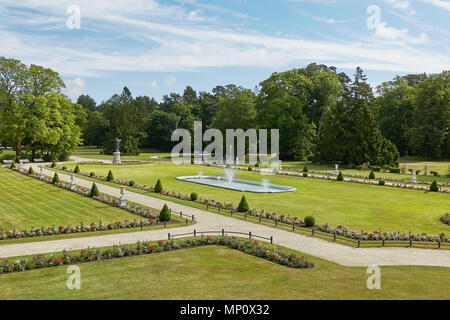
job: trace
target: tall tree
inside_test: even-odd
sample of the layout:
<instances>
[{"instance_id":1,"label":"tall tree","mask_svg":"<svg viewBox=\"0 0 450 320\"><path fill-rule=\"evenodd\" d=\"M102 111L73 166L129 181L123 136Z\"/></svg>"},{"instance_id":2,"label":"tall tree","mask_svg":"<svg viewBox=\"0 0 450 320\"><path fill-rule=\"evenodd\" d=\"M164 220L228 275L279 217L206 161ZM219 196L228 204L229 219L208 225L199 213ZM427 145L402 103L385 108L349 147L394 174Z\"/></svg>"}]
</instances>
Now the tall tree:
<instances>
[{"instance_id":1,"label":"tall tree","mask_svg":"<svg viewBox=\"0 0 450 320\"><path fill-rule=\"evenodd\" d=\"M436 159L443 157L449 157L450 143L450 84L450 71L445 71L439 74L435 74L428 77L421 83L417 84L417 91L414 100L414 122L410 132L410 144L415 154L429 157Z\"/></svg>"}]
</instances>

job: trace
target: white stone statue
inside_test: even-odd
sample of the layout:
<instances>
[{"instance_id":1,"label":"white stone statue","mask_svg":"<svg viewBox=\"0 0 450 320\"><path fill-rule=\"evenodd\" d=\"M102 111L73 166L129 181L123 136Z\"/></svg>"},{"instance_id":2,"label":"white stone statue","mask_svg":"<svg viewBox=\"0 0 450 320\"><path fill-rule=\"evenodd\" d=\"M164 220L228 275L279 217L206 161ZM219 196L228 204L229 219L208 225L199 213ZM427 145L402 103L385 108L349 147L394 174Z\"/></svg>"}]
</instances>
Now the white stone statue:
<instances>
[{"instance_id":1,"label":"white stone statue","mask_svg":"<svg viewBox=\"0 0 450 320\"><path fill-rule=\"evenodd\" d=\"M71 174L70 189L73 190L74 190L76 186L74 181L75 177L75 174L73 173Z\"/></svg>"},{"instance_id":2,"label":"white stone statue","mask_svg":"<svg viewBox=\"0 0 450 320\"><path fill-rule=\"evenodd\" d=\"M417 181L416 170L413 170L412 173L413 174L412 179L412 183L417 183Z\"/></svg>"},{"instance_id":3,"label":"white stone statue","mask_svg":"<svg viewBox=\"0 0 450 320\"><path fill-rule=\"evenodd\" d=\"M335 164L335 169L334 174L337 176L339 173L339 165L337 164Z\"/></svg>"},{"instance_id":4,"label":"white stone statue","mask_svg":"<svg viewBox=\"0 0 450 320\"><path fill-rule=\"evenodd\" d=\"M125 197L125 194L126 186L122 186L121 185L120 190L119 207L123 207L126 206L126 201L127 201Z\"/></svg>"}]
</instances>

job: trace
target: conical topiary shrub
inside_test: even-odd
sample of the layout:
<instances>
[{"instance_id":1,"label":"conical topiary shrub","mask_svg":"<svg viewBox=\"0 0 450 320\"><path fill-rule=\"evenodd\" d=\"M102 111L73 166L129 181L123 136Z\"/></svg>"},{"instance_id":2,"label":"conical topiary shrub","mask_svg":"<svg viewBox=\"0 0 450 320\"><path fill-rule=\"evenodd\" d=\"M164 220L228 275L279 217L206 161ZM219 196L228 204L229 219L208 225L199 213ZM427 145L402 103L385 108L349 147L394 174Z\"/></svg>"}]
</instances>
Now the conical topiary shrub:
<instances>
[{"instance_id":1,"label":"conical topiary shrub","mask_svg":"<svg viewBox=\"0 0 450 320\"><path fill-rule=\"evenodd\" d=\"M60 180L58 175L55 171L54 177L53 175L52 183L54 184L60 182Z\"/></svg>"},{"instance_id":2,"label":"conical topiary shrub","mask_svg":"<svg viewBox=\"0 0 450 320\"><path fill-rule=\"evenodd\" d=\"M343 176L342 171L340 171L337 177L337 181L344 181L344 177Z\"/></svg>"},{"instance_id":3,"label":"conical topiary shrub","mask_svg":"<svg viewBox=\"0 0 450 320\"><path fill-rule=\"evenodd\" d=\"M304 174L305 173L309 172L308 167L305 165L303 169Z\"/></svg>"},{"instance_id":4,"label":"conical topiary shrub","mask_svg":"<svg viewBox=\"0 0 450 320\"><path fill-rule=\"evenodd\" d=\"M74 170L74 174L75 172L76 174L80 172L80 169L78 164L77 164Z\"/></svg>"},{"instance_id":5,"label":"conical topiary shrub","mask_svg":"<svg viewBox=\"0 0 450 320\"><path fill-rule=\"evenodd\" d=\"M159 219L161 222L170 221L171 219L171 212L168 207L167 204L164 204L163 208L160 213L159 218Z\"/></svg>"},{"instance_id":6,"label":"conical topiary shrub","mask_svg":"<svg viewBox=\"0 0 450 320\"><path fill-rule=\"evenodd\" d=\"M156 184L154 188L154 191L157 193L159 193L163 191L163 187L161 182L160 179L158 179Z\"/></svg>"},{"instance_id":7,"label":"conical topiary shrub","mask_svg":"<svg viewBox=\"0 0 450 320\"><path fill-rule=\"evenodd\" d=\"M107 181L111 181L115 179L114 178L113 174L111 170L109 170L107 177Z\"/></svg>"},{"instance_id":8,"label":"conical topiary shrub","mask_svg":"<svg viewBox=\"0 0 450 320\"><path fill-rule=\"evenodd\" d=\"M12 169L16 168L15 167L15 161L13 160L10 167Z\"/></svg>"},{"instance_id":9,"label":"conical topiary shrub","mask_svg":"<svg viewBox=\"0 0 450 320\"><path fill-rule=\"evenodd\" d=\"M430 186L430 191L433 192L438 192L439 190L439 186L436 181L435 179Z\"/></svg>"},{"instance_id":10,"label":"conical topiary shrub","mask_svg":"<svg viewBox=\"0 0 450 320\"><path fill-rule=\"evenodd\" d=\"M248 212L249 210L249 206L245 197L246 196L242 196L241 200L238 207L238 212Z\"/></svg>"},{"instance_id":11,"label":"conical topiary shrub","mask_svg":"<svg viewBox=\"0 0 450 320\"><path fill-rule=\"evenodd\" d=\"M93 184L90 191L90 197L94 197L99 196L100 193L99 192L98 188L94 182Z\"/></svg>"},{"instance_id":12,"label":"conical topiary shrub","mask_svg":"<svg viewBox=\"0 0 450 320\"><path fill-rule=\"evenodd\" d=\"M31 175L34 174L34 171L32 167L30 166L28 173L29 174Z\"/></svg>"},{"instance_id":13,"label":"conical topiary shrub","mask_svg":"<svg viewBox=\"0 0 450 320\"><path fill-rule=\"evenodd\" d=\"M375 179L375 174L373 170L372 170L369 175L369 179Z\"/></svg>"}]
</instances>

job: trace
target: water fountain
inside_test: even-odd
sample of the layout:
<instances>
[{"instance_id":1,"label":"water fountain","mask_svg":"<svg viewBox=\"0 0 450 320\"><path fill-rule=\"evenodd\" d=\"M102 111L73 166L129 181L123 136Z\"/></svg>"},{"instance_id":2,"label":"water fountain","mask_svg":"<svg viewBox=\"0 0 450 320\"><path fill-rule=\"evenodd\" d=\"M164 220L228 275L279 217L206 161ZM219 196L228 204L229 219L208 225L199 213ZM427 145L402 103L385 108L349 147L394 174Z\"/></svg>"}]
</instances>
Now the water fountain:
<instances>
[{"instance_id":1,"label":"water fountain","mask_svg":"<svg viewBox=\"0 0 450 320\"><path fill-rule=\"evenodd\" d=\"M225 176L205 176L201 173L196 176L184 176L175 178L178 180L210 186L244 192L263 193L270 193L293 192L297 190L293 187L287 186L270 184L269 179L263 179L262 182L251 181L239 179L234 179L234 173L232 169L224 169Z\"/></svg>"},{"instance_id":2,"label":"water fountain","mask_svg":"<svg viewBox=\"0 0 450 320\"><path fill-rule=\"evenodd\" d=\"M263 179L262 181L262 185L265 191L267 191L269 184L269 180L267 179Z\"/></svg>"},{"instance_id":3,"label":"water fountain","mask_svg":"<svg viewBox=\"0 0 450 320\"><path fill-rule=\"evenodd\" d=\"M234 173L232 169L225 169L224 172L225 170L225 175L227 179L228 184L231 184L233 180L234 176Z\"/></svg>"}]
</instances>

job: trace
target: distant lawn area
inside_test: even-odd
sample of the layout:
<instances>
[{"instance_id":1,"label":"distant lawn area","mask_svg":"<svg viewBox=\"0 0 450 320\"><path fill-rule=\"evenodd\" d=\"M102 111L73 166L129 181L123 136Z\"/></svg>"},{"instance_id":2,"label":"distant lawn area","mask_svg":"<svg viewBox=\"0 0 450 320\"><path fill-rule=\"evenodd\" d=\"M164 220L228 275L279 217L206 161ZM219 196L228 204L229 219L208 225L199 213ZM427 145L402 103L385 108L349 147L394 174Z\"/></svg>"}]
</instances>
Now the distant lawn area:
<instances>
[{"instance_id":1,"label":"distant lawn area","mask_svg":"<svg viewBox=\"0 0 450 320\"><path fill-rule=\"evenodd\" d=\"M368 290L366 284L369 276L364 267L345 267L314 257L310 257L315 266L311 269L294 269L283 266L221 246L207 246L140 256L80 264L81 274L81 290L70 290L66 288L66 282L69 276L65 266L0 275L0 295L2 299L158 299L166 300L179 299L224 299L228 300L241 299L374 299L447 299L450 273L447 267L415 267L411 266L393 267L381 267L381 290Z\"/></svg>"},{"instance_id":2,"label":"distant lawn area","mask_svg":"<svg viewBox=\"0 0 450 320\"><path fill-rule=\"evenodd\" d=\"M329 223L335 226L340 225L347 226L357 231L363 230L370 232L381 229L382 232L398 231L405 232L449 233L450 228L437 220L450 210L450 196L446 194L410 190L332 181L326 181L315 179L273 175L269 176L254 172L240 171L234 171L237 178L258 181L269 179L271 183L292 186L298 189L295 193L265 194L244 193L176 180L176 176L195 175L201 170L205 175L224 175L223 169L202 166L165 164L154 163L135 165L102 165L86 164L80 165L80 169L85 172L94 172L99 175L106 176L109 170L113 171L115 178L127 180L134 180L137 184L155 185L157 179L161 179L164 189L189 194L196 191L201 198L238 204L243 194L247 197L250 208L263 209L280 214L288 214L302 218L312 214L316 219L316 223L321 224ZM193 204L191 201L184 204ZM74 165L68 167L73 169Z\"/></svg>"},{"instance_id":3,"label":"distant lawn area","mask_svg":"<svg viewBox=\"0 0 450 320\"><path fill-rule=\"evenodd\" d=\"M107 224L116 221L131 220L138 217L125 211L82 196L23 175L0 166L0 230L4 231L8 230L33 227L49 227L53 225L79 225L82 221L86 224L93 222L97 224L100 220Z\"/></svg>"},{"instance_id":4,"label":"distant lawn area","mask_svg":"<svg viewBox=\"0 0 450 320\"><path fill-rule=\"evenodd\" d=\"M72 153L72 156L97 160L110 160L114 159L112 155L105 155L100 153L104 150L98 148L92 147L80 147L79 149ZM131 156L121 155L121 161L144 161L155 160L155 156L166 156L171 154L169 153L162 153L157 150L153 149L140 149L141 153L136 156Z\"/></svg>"},{"instance_id":5,"label":"distant lawn area","mask_svg":"<svg viewBox=\"0 0 450 320\"><path fill-rule=\"evenodd\" d=\"M421 170L417 177L417 182L431 182L435 180L440 183L450 183L450 177L447 176L450 165L450 160L445 160L435 161L418 157L404 157L400 159L400 169L404 166L406 167L406 174L398 174L386 172L375 172L376 178L382 179L385 178L396 179L400 180L405 179L410 183L413 174L407 169ZM306 165L310 171L333 173L335 169L333 164L315 164L304 161L286 161L282 163L283 168L289 168L302 171L305 165ZM363 176L368 176L370 172L369 170L363 171L362 170L350 169L345 168L345 166L341 166L340 169L344 174L358 175ZM424 172L425 165L427 165L428 174L425 177ZM431 172L432 171L437 172L439 176L435 177Z\"/></svg>"}]
</instances>

